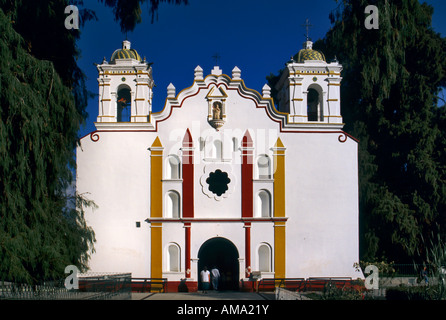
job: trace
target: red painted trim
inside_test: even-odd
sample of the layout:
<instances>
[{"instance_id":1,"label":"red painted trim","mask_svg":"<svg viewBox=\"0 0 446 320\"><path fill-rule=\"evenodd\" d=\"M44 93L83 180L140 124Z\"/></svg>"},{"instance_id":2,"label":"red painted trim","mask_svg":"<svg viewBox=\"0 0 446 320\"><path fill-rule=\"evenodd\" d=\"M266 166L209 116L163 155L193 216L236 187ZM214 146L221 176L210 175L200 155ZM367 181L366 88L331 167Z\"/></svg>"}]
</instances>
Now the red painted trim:
<instances>
[{"instance_id":1,"label":"red painted trim","mask_svg":"<svg viewBox=\"0 0 446 320\"><path fill-rule=\"evenodd\" d=\"M246 267L245 274L245 278L249 278L252 269L251 266L251 223L245 223L245 227L244 225L245 231L245 269Z\"/></svg>"},{"instance_id":2,"label":"red painted trim","mask_svg":"<svg viewBox=\"0 0 446 320\"><path fill-rule=\"evenodd\" d=\"M183 141L182 167L183 189L183 195L182 199L183 207L183 218L194 218L194 166L193 145L193 141L189 129L187 129Z\"/></svg>"},{"instance_id":3,"label":"red painted trim","mask_svg":"<svg viewBox=\"0 0 446 320\"><path fill-rule=\"evenodd\" d=\"M282 125L282 120L277 120L272 118L269 113L265 110L265 113L266 111L268 117L273 121L277 123L279 123L279 128L281 133L340 133L345 135L346 137L341 141L341 136L338 137L339 142L345 142L347 138L347 136L354 140L354 141L358 142L360 141L342 130L330 131L324 131L318 130L314 131L298 130L283 130ZM240 96L244 97L243 98L252 100L255 104L257 109L258 108L262 108L266 109L267 108L263 106L259 106L257 102L254 98L247 96L243 95L238 86L236 90L237 90ZM232 89L227 87L228 91ZM248 90L253 90L248 88L244 87Z\"/></svg>"},{"instance_id":4,"label":"red painted trim","mask_svg":"<svg viewBox=\"0 0 446 320\"><path fill-rule=\"evenodd\" d=\"M196 281L172 281L168 280L166 284L166 292L197 292L198 290L198 282ZM132 292L150 292L152 291L148 290L149 286L146 286L145 290L143 290L143 282L132 282L131 284L131 288Z\"/></svg>"},{"instance_id":5,"label":"red painted trim","mask_svg":"<svg viewBox=\"0 0 446 320\"><path fill-rule=\"evenodd\" d=\"M260 218L256 218L252 217L250 218L237 218L233 219L227 218L218 219L198 218L188 218L190 219L181 218L175 219L149 218L145 220L149 223L167 223L171 222L176 223L235 223L244 223L249 222L253 223L276 222L285 222L289 219L286 217L280 217Z\"/></svg>"},{"instance_id":6,"label":"red painted trim","mask_svg":"<svg viewBox=\"0 0 446 320\"><path fill-rule=\"evenodd\" d=\"M227 84L223 83L218 84L214 82L210 82L206 87L199 87L197 91L194 93L184 97L181 101L179 105L172 105L169 114L164 118L159 120L155 120L155 128L152 130L96 130L90 134L101 132L158 132L158 123L162 122L168 119L171 115L174 108L181 108L185 100L189 98L197 95L202 90L207 90L212 85L220 86L224 86L228 90L236 90L239 94L241 96L246 99L249 99L254 102L257 108L264 108L267 115L273 122L279 123L279 131L282 133L338 133L346 135L344 141L341 141L341 137L337 137L340 142L344 142L348 137L356 142L360 141L342 130L328 131L323 131L319 130L315 131L297 130L284 130L282 127L282 120L273 119L264 106L259 106L257 100L249 96L244 95L241 91L239 87L235 88L228 87ZM255 92L254 90L247 88L243 85L246 90L250 91ZM161 111L155 113L161 113ZM82 140L85 136L80 139Z\"/></svg>"},{"instance_id":7,"label":"red painted trim","mask_svg":"<svg viewBox=\"0 0 446 320\"><path fill-rule=\"evenodd\" d=\"M338 138L339 141L343 143L344 142L347 140L347 137L351 138L353 140L358 143L359 143L359 139L358 139L347 133L343 131L342 131L340 136ZM342 133L344 136L343 140L342 138Z\"/></svg>"},{"instance_id":8,"label":"red painted trim","mask_svg":"<svg viewBox=\"0 0 446 320\"><path fill-rule=\"evenodd\" d=\"M198 282L196 281L168 281L167 284L167 292L197 292L198 290Z\"/></svg>"},{"instance_id":9,"label":"red painted trim","mask_svg":"<svg viewBox=\"0 0 446 320\"><path fill-rule=\"evenodd\" d=\"M100 137L97 133L98 132L92 132L90 135L90 139L94 142L95 142L99 141Z\"/></svg>"},{"instance_id":10,"label":"red painted trim","mask_svg":"<svg viewBox=\"0 0 446 320\"><path fill-rule=\"evenodd\" d=\"M253 153L252 149L253 144L252 139L248 131L247 130L242 140L242 147L241 149L242 153L241 176L241 180L242 188L241 192L242 204L242 218L248 218L253 217Z\"/></svg>"},{"instance_id":11,"label":"red painted trim","mask_svg":"<svg viewBox=\"0 0 446 320\"><path fill-rule=\"evenodd\" d=\"M202 88L200 87L195 93L185 97L183 99L179 105L171 105L171 108L168 116L163 119L161 119L157 121L155 120L156 122L155 131L158 131L158 123L167 120L171 115L174 107L175 108L181 108L183 103L186 99L194 96L199 94L199 93ZM160 111L155 113L162 113L165 107ZM207 90L210 86L210 83L206 88Z\"/></svg>"},{"instance_id":12,"label":"red painted trim","mask_svg":"<svg viewBox=\"0 0 446 320\"><path fill-rule=\"evenodd\" d=\"M190 223L186 223L184 224L185 232L185 272L186 278L191 278L191 225Z\"/></svg>"},{"instance_id":13,"label":"red painted trim","mask_svg":"<svg viewBox=\"0 0 446 320\"><path fill-rule=\"evenodd\" d=\"M183 207L183 218L194 218L194 177L193 144L193 140L189 129L187 129L183 140L182 161L182 175L183 181L182 185L183 189L182 201ZM191 278L191 228L190 223L185 223L185 240L186 244L185 253L186 278Z\"/></svg>"},{"instance_id":14,"label":"red painted trim","mask_svg":"<svg viewBox=\"0 0 446 320\"><path fill-rule=\"evenodd\" d=\"M338 133L341 135L338 138L339 142L345 142L347 138L348 137L358 143L361 141L350 134L342 130L334 131L314 131L296 130L292 130L282 131L282 128L280 128L280 132L283 133L330 133L334 134ZM100 137L99 137L98 133L107 132L113 133L116 132L157 132L157 130L96 130L85 135L78 140L81 140L85 138L85 137L90 136L90 137L93 142L97 142L98 141ZM341 136L344 135L344 137Z\"/></svg>"}]
</instances>

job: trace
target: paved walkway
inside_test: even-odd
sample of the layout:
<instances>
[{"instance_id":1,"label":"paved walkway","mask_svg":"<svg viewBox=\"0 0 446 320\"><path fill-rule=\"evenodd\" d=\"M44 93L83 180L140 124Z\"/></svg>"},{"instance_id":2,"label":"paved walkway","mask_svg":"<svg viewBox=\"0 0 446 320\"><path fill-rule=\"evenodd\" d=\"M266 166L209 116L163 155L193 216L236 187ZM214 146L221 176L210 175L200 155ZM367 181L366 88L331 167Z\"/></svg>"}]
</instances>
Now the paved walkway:
<instances>
[{"instance_id":1,"label":"paved walkway","mask_svg":"<svg viewBox=\"0 0 446 320\"><path fill-rule=\"evenodd\" d=\"M132 300L274 300L275 298L274 293L254 293L250 292L228 291L208 291L208 293L195 292L185 293L132 293Z\"/></svg>"}]
</instances>

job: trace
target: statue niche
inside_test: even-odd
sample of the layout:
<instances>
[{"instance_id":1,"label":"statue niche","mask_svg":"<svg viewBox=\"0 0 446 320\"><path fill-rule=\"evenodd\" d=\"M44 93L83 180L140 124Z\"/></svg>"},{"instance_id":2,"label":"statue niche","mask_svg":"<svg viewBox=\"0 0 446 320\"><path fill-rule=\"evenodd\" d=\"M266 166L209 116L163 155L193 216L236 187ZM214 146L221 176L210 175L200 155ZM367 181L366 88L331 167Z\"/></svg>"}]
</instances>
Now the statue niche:
<instances>
[{"instance_id":1,"label":"statue niche","mask_svg":"<svg viewBox=\"0 0 446 320\"><path fill-rule=\"evenodd\" d=\"M225 121L223 119L223 107L221 102L220 101L216 101L212 103L212 114L209 120L210 125L216 129L218 131L223 125Z\"/></svg>"}]
</instances>

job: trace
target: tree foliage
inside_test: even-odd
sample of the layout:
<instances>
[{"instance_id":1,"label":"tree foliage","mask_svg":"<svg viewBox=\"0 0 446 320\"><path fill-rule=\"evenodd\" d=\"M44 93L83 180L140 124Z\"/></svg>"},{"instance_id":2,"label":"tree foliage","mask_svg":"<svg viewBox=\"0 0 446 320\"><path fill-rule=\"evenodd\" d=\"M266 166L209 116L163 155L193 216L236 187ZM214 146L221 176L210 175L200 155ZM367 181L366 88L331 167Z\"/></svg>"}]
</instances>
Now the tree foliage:
<instances>
[{"instance_id":1,"label":"tree foliage","mask_svg":"<svg viewBox=\"0 0 446 320\"><path fill-rule=\"evenodd\" d=\"M74 167L73 149L75 149L77 132L83 116L76 107L72 93L58 74L52 62L35 58L30 53L26 41L12 28L10 19L0 10L0 92L0 234L0 279L32 283L62 276L66 265L74 264L85 269L89 248L94 239L94 232L86 226L82 211L67 206L67 189L72 180L70 167Z\"/></svg>"},{"instance_id":2,"label":"tree foliage","mask_svg":"<svg viewBox=\"0 0 446 320\"><path fill-rule=\"evenodd\" d=\"M333 27L318 44L330 58L336 56L343 65L342 106L347 130L360 139L359 171L363 255L369 259L383 255L392 260L400 260L415 256L421 245L420 236L430 234L431 230L444 223L445 207L445 158L444 140L445 128L441 124L444 107L437 108L438 91L445 85L446 56L445 52L446 40L431 28L433 8L416 0L402 1L380 1L341 1L339 10L331 15ZM379 29L368 29L364 27L365 7L373 3L379 9Z\"/></svg>"},{"instance_id":3,"label":"tree foliage","mask_svg":"<svg viewBox=\"0 0 446 320\"><path fill-rule=\"evenodd\" d=\"M383 256L395 261L402 261L415 257L421 248L420 236L429 234L431 230L445 223L446 194L445 173L445 107L437 107L438 92L446 84L446 40L431 28L433 8L416 0L393 1L381 0L345 0L336 2L340 5L330 16L332 26L323 39L316 42L313 47L322 51L329 61L336 57L343 66L341 93L342 113L346 131L359 139L359 182L361 254L363 259L372 261ZM379 29L368 29L363 25L366 17L365 9L368 5L375 5L379 11ZM269 80L273 85L276 77L270 75Z\"/></svg>"},{"instance_id":4,"label":"tree foliage","mask_svg":"<svg viewBox=\"0 0 446 320\"><path fill-rule=\"evenodd\" d=\"M20 0L0 0L0 6L8 18L15 31L23 38L26 50L35 58L41 60L47 60L52 62L56 71L61 79L64 85L71 89L75 100L75 104L78 111L82 116L83 122L88 116L85 109L89 98L93 97L93 94L87 90L85 83L86 77L77 64L77 60L80 55L80 51L77 47L76 42L80 37L80 31L75 29L68 30L64 27L64 23L66 16L64 13L65 8L68 4L68 0L36 0L32 1ZM80 15L81 27L87 21L96 18L95 13L85 8L81 8ZM83 0L69 2L76 5L83 6Z\"/></svg>"},{"instance_id":5,"label":"tree foliage","mask_svg":"<svg viewBox=\"0 0 446 320\"><path fill-rule=\"evenodd\" d=\"M151 18L152 24L157 14L160 3L173 3L177 5L182 4L188 4L188 0L98 0L107 6L112 8L115 16L115 20L119 22L122 32L133 31L137 24L142 21L142 10L141 6L146 3Z\"/></svg>"},{"instance_id":6,"label":"tree foliage","mask_svg":"<svg viewBox=\"0 0 446 320\"><path fill-rule=\"evenodd\" d=\"M73 264L82 270L87 270L89 256L95 240L93 231L86 223L83 209L88 206L95 207L94 203L82 195L68 193L73 181L73 172L75 168L75 149L78 142L79 127L87 118L86 108L88 99L94 95L86 89L85 75L77 64L80 52L76 44L81 32L75 29L67 30L64 25L66 5L73 4L79 6L81 27L88 20L97 19L93 11L83 8L83 1L51 0L0 0L0 200L0 280L33 283L63 277L65 266ZM171 0L152 0L118 1L99 0L113 9L123 32L131 31L141 20L141 4L147 2L153 18L160 2L175 2ZM187 3L187 0L175 0L176 4Z\"/></svg>"}]
</instances>

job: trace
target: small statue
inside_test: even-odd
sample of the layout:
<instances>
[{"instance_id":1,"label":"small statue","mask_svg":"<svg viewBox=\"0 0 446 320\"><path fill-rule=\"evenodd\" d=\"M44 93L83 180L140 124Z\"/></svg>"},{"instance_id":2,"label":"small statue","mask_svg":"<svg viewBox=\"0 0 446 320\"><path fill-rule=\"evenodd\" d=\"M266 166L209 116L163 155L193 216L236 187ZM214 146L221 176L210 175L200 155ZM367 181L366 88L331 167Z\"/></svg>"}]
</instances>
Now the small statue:
<instances>
[{"instance_id":1,"label":"small statue","mask_svg":"<svg viewBox=\"0 0 446 320\"><path fill-rule=\"evenodd\" d=\"M221 113L220 104L218 103L214 103L213 108L213 120L220 120L221 118Z\"/></svg>"}]
</instances>

